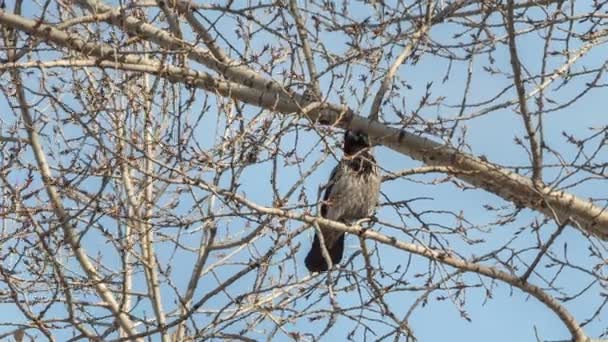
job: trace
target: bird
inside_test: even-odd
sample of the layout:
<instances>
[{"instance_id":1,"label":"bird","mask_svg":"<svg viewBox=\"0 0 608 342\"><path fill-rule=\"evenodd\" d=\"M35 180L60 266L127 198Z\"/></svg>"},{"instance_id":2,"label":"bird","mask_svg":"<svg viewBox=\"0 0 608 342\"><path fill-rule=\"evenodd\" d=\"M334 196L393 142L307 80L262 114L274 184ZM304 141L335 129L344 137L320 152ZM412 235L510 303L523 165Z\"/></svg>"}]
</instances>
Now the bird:
<instances>
[{"instance_id":1,"label":"bird","mask_svg":"<svg viewBox=\"0 0 608 342\"><path fill-rule=\"evenodd\" d=\"M369 217L373 214L378 203L381 179L377 165L371 149L370 137L364 132L347 130L345 133L343 147L344 155L332 172L329 178L320 207L321 217L347 224L351 224L359 220ZM327 250L333 265L338 264L343 258L345 234L320 225L320 230ZM317 230L310 250L305 259L305 265L310 272L323 272L328 270L329 266L322 253L321 244Z\"/></svg>"}]
</instances>

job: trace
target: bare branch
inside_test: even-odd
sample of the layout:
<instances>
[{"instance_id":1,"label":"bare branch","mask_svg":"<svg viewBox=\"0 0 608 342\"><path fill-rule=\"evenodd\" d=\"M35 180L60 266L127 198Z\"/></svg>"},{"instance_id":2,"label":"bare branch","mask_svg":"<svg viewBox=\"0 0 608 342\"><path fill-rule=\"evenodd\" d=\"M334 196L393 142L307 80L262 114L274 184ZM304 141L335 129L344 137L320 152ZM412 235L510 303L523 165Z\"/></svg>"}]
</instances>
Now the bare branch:
<instances>
[{"instance_id":1,"label":"bare branch","mask_svg":"<svg viewBox=\"0 0 608 342\"><path fill-rule=\"evenodd\" d=\"M359 236L361 238L367 238L415 254L467 271L472 272L503 281L533 296L546 305L559 317L571 333L574 340L578 342L585 342L587 338L574 317L555 299L538 287L525 281L515 275L494 268L460 259L444 251L437 251L427 247L404 242L398 240L374 231L358 226L349 226L342 223L308 215L304 215L270 207L263 207L241 196L218 189L213 190L255 210L272 215L290 218L311 224L319 224L329 228ZM208 186L199 183L199 185Z\"/></svg>"},{"instance_id":2,"label":"bare branch","mask_svg":"<svg viewBox=\"0 0 608 342\"><path fill-rule=\"evenodd\" d=\"M509 0L507 8L507 30L509 38L509 47L511 59L511 64L513 71L513 79L514 85L517 90L519 105L519 110L523 119L531 149L533 172L532 179L534 183L542 183L542 151L536 133L536 129L533 125L532 118L528 110L526 98L526 93L521 75L521 64L518 55L515 39L514 16L514 0Z\"/></svg>"},{"instance_id":3,"label":"bare branch","mask_svg":"<svg viewBox=\"0 0 608 342\"><path fill-rule=\"evenodd\" d=\"M126 313L122 312L112 293L96 270L78 241L79 239L70 219L64 208L53 178L33 120L29 112L30 107L26 100L21 80L17 71L13 71L12 74L14 83L17 87L17 95L24 124L29 137L30 144L34 153L39 168L44 181L46 190L53 206L55 213L59 219L64 232L65 238L76 256L80 265L87 275L95 284L95 288L100 297L104 300L108 308L113 314L120 325L131 338L136 332L132 323Z\"/></svg>"},{"instance_id":4,"label":"bare branch","mask_svg":"<svg viewBox=\"0 0 608 342\"><path fill-rule=\"evenodd\" d=\"M320 99L321 93L318 78L318 73L315 65L314 56L311 48L305 23L305 20L299 10L296 0L290 0L290 5L289 3L291 13L295 21L298 33L307 65L309 74L312 94Z\"/></svg>"},{"instance_id":5,"label":"bare branch","mask_svg":"<svg viewBox=\"0 0 608 342\"><path fill-rule=\"evenodd\" d=\"M410 40L401 53L393 63L384 78L379 89L374 98L368 118L372 121L378 121L378 118L381 105L386 92L392 87L394 77L399 68L407 58L409 58L418 44L423 39L431 25L433 11L434 9L434 1L428 1L425 20L415 32L411 36Z\"/></svg>"},{"instance_id":6,"label":"bare branch","mask_svg":"<svg viewBox=\"0 0 608 342\"><path fill-rule=\"evenodd\" d=\"M468 334L492 339L479 325L479 308L470 300L489 302L506 293L522 315L508 323L520 340L532 336L582 342L601 335L600 325L608 304L603 297L608 285L603 266L608 258L608 198L602 194L607 178L608 131L600 105L608 66L601 51L608 40L608 4L557 0L489 1L230 1L222 5L187 0L114 2L75 0L76 7L67 2L19 0L0 9L0 108L0 229L0 293L8 313L0 323L4 338L129 341L270 340L427 340L430 331L418 328L419 315L433 315L440 301L450 319L470 321ZM343 237L338 246L322 246L320 253L332 267L320 273L312 271L304 256L319 226ZM368 201L367 179L372 159L383 178L378 203ZM566 329L557 332L529 323L555 315ZM348 181L327 182L329 171L338 162ZM529 296L538 299L543 310L525 310ZM367 155L364 165L352 151L353 143Z\"/></svg>"},{"instance_id":7,"label":"bare branch","mask_svg":"<svg viewBox=\"0 0 608 342\"><path fill-rule=\"evenodd\" d=\"M482 188L518 205L534 209L560 221L570 218L575 227L579 228L604 240L608 239L608 211L591 203L566 192L556 190L546 186L535 186L531 180L491 163L409 132L370 121L357 115L345 106L326 104L306 114L310 120L333 123L340 127L364 131L379 143L431 166L451 167L454 171L453 175L477 187ZM47 39L55 43L108 60L117 60L133 65L125 65L129 70L153 73L177 81L183 80L197 87L252 104L286 114L297 113L308 104L301 96L296 94L289 98L267 91L262 91L244 86L215 79L207 74L186 69L168 66L162 67L159 63L131 56L115 55L113 49L95 44L85 42L77 37L15 15L0 12L0 22L32 34L45 33ZM123 66L104 61L101 65L110 65Z\"/></svg>"}]
</instances>

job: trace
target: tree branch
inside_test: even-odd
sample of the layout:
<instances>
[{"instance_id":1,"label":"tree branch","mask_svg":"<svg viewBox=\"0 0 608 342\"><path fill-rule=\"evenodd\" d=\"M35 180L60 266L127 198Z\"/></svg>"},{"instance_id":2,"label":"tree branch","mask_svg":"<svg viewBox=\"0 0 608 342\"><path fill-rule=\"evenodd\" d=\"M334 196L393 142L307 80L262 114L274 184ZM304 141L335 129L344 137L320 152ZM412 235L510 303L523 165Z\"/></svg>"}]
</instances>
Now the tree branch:
<instances>
[{"instance_id":1,"label":"tree branch","mask_svg":"<svg viewBox=\"0 0 608 342\"><path fill-rule=\"evenodd\" d=\"M491 267L467 261L457 257L448 252L429 248L428 247L400 241L394 238L357 225L349 226L342 223L315 216L308 215L272 207L264 207L253 202L244 197L229 191L211 187L199 180L197 185L214 192L258 212L292 219L314 225L322 225L327 228L356 235L363 239L371 239L407 252L422 256L467 272L472 272L505 282L531 295L543 303L556 314L568 329L576 342L586 342L587 338L582 329L574 317L554 298L537 286L522 280L520 277Z\"/></svg>"},{"instance_id":2,"label":"tree branch","mask_svg":"<svg viewBox=\"0 0 608 342\"><path fill-rule=\"evenodd\" d=\"M380 108L385 94L392 86L394 77L399 68L407 58L409 58L420 41L426 34L431 25L432 13L434 8L432 0L428 2L426 17L423 23L414 33L411 37L409 42L405 47L401 53L392 64L383 80L379 89L374 98L369 115L368 116L371 121L378 121Z\"/></svg>"},{"instance_id":3,"label":"tree branch","mask_svg":"<svg viewBox=\"0 0 608 342\"><path fill-rule=\"evenodd\" d=\"M519 104L519 111L522 116L530 145L532 160L532 179L534 183L542 183L542 151L536 134L536 130L533 126L532 118L528 110L526 98L526 93L523 81L521 75L521 64L518 55L515 38L514 17L514 0L508 0L506 20L507 18L507 28L509 48L511 64L513 72L513 82L517 92Z\"/></svg>"},{"instance_id":4,"label":"tree branch","mask_svg":"<svg viewBox=\"0 0 608 342\"><path fill-rule=\"evenodd\" d=\"M119 305L102 278L96 270L94 265L89 259L86 253L81 247L76 229L70 222L71 219L63 207L62 201L52 176L51 171L37 133L33 119L30 114L29 109L29 105L26 100L25 95L20 77L17 71L14 69L12 73L14 85L16 86L18 100L25 128L28 134L30 145L31 146L50 201L64 233L65 239L68 242L80 265L93 285L101 299L105 302L106 306L112 313L118 322L120 326L124 329L128 336L133 336L136 332L131 321L125 312L122 312Z\"/></svg>"},{"instance_id":5,"label":"tree branch","mask_svg":"<svg viewBox=\"0 0 608 342\"><path fill-rule=\"evenodd\" d=\"M289 5L291 14L295 21L297 30L302 46L309 74L310 82L312 86L312 92L315 96L320 98L321 95L320 88L316 66L314 61L314 57L310 45L304 19L301 14L298 7L296 0L291 0Z\"/></svg>"},{"instance_id":6,"label":"tree branch","mask_svg":"<svg viewBox=\"0 0 608 342\"><path fill-rule=\"evenodd\" d=\"M349 107L328 103L315 105L298 94L287 97L284 92L264 91L239 84L218 79L204 72L164 65L154 60L128 55L116 54L114 49L104 45L85 42L80 36L57 30L50 26L8 13L0 11L0 23L23 31L33 35L42 36L48 41L102 60L96 64L101 67L112 67L127 70L151 73L178 82L182 82L222 96L229 97L270 110L286 114L298 114L306 116L310 121L333 124L339 127L365 131L377 142L405 155L431 166L450 167L452 175L474 186L489 191L518 206L523 206L539 211L561 223L568 218L575 227L604 240L608 240L608 210L566 192L557 190L542 184L535 186L531 180L492 163L431 140L403 130L378 123L357 115ZM314 107L311 111L302 111L309 106Z\"/></svg>"}]
</instances>

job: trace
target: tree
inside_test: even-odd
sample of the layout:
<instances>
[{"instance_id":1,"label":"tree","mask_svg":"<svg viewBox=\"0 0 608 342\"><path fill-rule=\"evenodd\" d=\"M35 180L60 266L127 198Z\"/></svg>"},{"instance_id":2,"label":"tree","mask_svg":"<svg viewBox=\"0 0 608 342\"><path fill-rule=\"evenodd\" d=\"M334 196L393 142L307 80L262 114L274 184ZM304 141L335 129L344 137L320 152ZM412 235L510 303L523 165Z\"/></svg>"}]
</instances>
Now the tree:
<instances>
[{"instance_id":1,"label":"tree","mask_svg":"<svg viewBox=\"0 0 608 342\"><path fill-rule=\"evenodd\" d=\"M480 304L511 294L513 305L526 305L529 296L560 324L544 325L536 313L512 313L533 323L512 327L508 337L585 341L608 334L601 317L606 315L608 214L605 194L608 126L597 96L605 89L607 3L552 0L510 1L230 1L226 2L146 1L107 3L91 0L31 2L4 2L0 14L3 42L0 86L5 99L0 123L1 241L1 287L4 313L0 336L21 339L160 340L310 340L325 338L425 340L450 331L459 320L482 320L493 312ZM347 225L316 216L323 183L340 156L342 129L362 130L371 136L384 177L378 213L369 222ZM318 223L349 234L344 261L330 272L310 275L302 265L306 249ZM422 324L425 313L449 319L432 323L436 332ZM469 336L484 336L472 327Z\"/></svg>"}]
</instances>

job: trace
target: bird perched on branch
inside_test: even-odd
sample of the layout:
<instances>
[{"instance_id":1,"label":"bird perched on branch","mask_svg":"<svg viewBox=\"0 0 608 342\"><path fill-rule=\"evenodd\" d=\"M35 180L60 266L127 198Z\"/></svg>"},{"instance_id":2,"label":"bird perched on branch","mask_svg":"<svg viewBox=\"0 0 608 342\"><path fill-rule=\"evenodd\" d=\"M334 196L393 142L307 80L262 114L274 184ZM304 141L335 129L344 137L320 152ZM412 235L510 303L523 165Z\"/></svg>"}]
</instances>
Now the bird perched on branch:
<instances>
[{"instance_id":1,"label":"bird perched on branch","mask_svg":"<svg viewBox=\"0 0 608 342\"><path fill-rule=\"evenodd\" d=\"M344 138L344 156L332 172L326 188L320 210L322 217L349 224L372 215L377 204L381 180L375 159L371 151L370 139L366 133L358 131L346 131ZM320 226L322 236L332 264L336 264L340 262L343 256L345 233L339 232L326 227ZM317 231L310 251L305 260L305 265L310 272L318 272L327 271L329 267L321 248L321 243Z\"/></svg>"}]
</instances>

